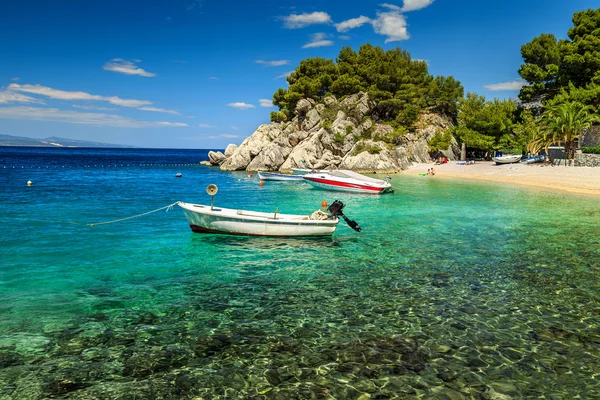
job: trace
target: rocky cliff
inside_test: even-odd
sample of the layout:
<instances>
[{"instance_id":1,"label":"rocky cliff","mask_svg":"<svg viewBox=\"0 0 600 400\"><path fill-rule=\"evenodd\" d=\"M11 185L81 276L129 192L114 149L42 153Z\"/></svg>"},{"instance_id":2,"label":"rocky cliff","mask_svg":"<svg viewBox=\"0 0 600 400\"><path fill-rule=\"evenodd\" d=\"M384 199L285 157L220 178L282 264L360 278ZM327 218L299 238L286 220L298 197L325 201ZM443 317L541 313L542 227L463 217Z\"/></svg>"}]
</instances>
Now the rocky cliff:
<instances>
[{"instance_id":1,"label":"rocky cliff","mask_svg":"<svg viewBox=\"0 0 600 400\"><path fill-rule=\"evenodd\" d=\"M451 127L451 120L439 115L430 113L421 113L415 132L410 133L383 123L375 123L370 117L375 105L363 92L346 97L339 102L334 96L326 96L323 103L317 104L311 99L304 99L298 102L293 120L286 122L263 124L238 147L230 145L225 153L213 152L209 155L211 165L220 165L221 170L277 171L289 171L293 168L336 169L349 169L361 172L397 172L407 167L412 162L431 162L428 143L436 135ZM450 148L441 152L450 160L455 160L460 151L453 138Z\"/></svg>"}]
</instances>

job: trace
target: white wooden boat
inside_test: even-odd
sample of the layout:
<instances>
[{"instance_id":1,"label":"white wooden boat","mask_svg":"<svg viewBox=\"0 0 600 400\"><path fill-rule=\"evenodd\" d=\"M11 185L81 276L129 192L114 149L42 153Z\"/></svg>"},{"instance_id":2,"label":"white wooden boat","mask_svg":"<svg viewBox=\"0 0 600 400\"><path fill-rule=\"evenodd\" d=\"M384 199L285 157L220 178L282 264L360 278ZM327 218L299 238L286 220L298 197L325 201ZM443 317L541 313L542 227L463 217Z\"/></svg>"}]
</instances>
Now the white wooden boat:
<instances>
[{"instance_id":1,"label":"white wooden boat","mask_svg":"<svg viewBox=\"0 0 600 400\"><path fill-rule=\"evenodd\" d=\"M283 237L290 236L329 236L334 233L339 222L339 218L328 214L325 219L311 219L312 215L300 215L260 212L225 208L179 202L178 204L183 210L192 231L198 233L216 233L238 235ZM323 214L319 214L323 218Z\"/></svg>"},{"instance_id":2,"label":"white wooden boat","mask_svg":"<svg viewBox=\"0 0 600 400\"><path fill-rule=\"evenodd\" d=\"M278 173L264 172L260 171L258 172L259 178L260 180L277 181L303 181L303 177L299 175L284 174Z\"/></svg>"},{"instance_id":3,"label":"white wooden boat","mask_svg":"<svg viewBox=\"0 0 600 400\"><path fill-rule=\"evenodd\" d=\"M504 155L506 156L493 157L492 160L498 165L514 163L518 163L521 159L522 155Z\"/></svg>"},{"instance_id":4,"label":"white wooden boat","mask_svg":"<svg viewBox=\"0 0 600 400\"><path fill-rule=\"evenodd\" d=\"M393 187L388 181L365 176L349 170L333 170L331 171L314 173L303 175L304 179L313 186L324 189L329 190L362 193L374 194L393 193Z\"/></svg>"},{"instance_id":5,"label":"white wooden boat","mask_svg":"<svg viewBox=\"0 0 600 400\"><path fill-rule=\"evenodd\" d=\"M288 237L295 236L329 236L334 233L341 217L355 231L360 233L361 229L356 222L347 218L343 212L345 205L337 199L327 209L328 213L318 210L309 215L280 214L277 210L272 213L214 207L214 196L218 191L218 187L212 184L207 187L206 191L212 198L210 206L178 202L177 205L182 208L192 231L199 233L213 233L254 236Z\"/></svg>"}]
</instances>

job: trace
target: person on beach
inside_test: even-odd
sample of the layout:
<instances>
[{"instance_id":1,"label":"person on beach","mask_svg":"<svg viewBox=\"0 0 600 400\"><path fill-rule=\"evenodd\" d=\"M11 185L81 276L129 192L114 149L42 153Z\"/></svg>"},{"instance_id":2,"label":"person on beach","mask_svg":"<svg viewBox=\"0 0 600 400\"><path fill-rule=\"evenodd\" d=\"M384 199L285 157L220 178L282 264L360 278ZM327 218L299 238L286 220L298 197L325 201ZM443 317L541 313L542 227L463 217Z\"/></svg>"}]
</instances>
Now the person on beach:
<instances>
[{"instance_id":1,"label":"person on beach","mask_svg":"<svg viewBox=\"0 0 600 400\"><path fill-rule=\"evenodd\" d=\"M435 175L435 171L433 167L431 169L431 174L432 176Z\"/></svg>"}]
</instances>

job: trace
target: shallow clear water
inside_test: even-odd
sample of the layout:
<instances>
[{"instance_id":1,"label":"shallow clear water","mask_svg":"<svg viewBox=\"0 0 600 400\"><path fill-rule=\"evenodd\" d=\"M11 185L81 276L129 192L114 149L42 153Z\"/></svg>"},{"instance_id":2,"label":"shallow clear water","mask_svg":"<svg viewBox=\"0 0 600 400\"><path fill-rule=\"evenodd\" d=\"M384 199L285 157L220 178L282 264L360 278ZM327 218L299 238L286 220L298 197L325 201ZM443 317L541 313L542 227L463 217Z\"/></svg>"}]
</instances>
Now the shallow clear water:
<instances>
[{"instance_id":1,"label":"shallow clear water","mask_svg":"<svg viewBox=\"0 0 600 400\"><path fill-rule=\"evenodd\" d=\"M395 194L377 197L322 191L305 184L268 182L261 189L256 178L197 165L207 155L204 151L116 149L0 149L0 399L181 398L443 398L536 398L561 399L600 398L600 207L598 199L531 189L403 175L394 177ZM269 239L192 234L179 208L118 223L89 227L84 224L121 218L157 209L179 200L209 204L204 188L211 182L220 186L215 203L221 206L288 213L309 213L320 208L322 201L344 200L348 216L362 224L362 234L341 225L331 239Z\"/></svg>"}]
</instances>

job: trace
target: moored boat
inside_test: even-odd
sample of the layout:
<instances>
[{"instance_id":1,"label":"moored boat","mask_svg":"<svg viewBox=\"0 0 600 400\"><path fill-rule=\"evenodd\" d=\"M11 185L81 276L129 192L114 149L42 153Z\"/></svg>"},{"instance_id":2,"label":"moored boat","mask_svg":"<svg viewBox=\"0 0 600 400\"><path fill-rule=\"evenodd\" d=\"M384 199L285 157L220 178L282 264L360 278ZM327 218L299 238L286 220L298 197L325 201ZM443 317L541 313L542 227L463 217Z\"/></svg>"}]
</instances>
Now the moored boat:
<instances>
[{"instance_id":1,"label":"moored boat","mask_svg":"<svg viewBox=\"0 0 600 400\"><path fill-rule=\"evenodd\" d=\"M385 180L368 177L350 170L331 170L333 171L322 172L303 175L304 179L313 186L324 189L329 190L351 192L360 193L377 194L392 193L393 189L391 184Z\"/></svg>"},{"instance_id":2,"label":"moored boat","mask_svg":"<svg viewBox=\"0 0 600 400\"><path fill-rule=\"evenodd\" d=\"M322 172L314 169L296 168L291 168L293 174L296 175L305 175L311 173L313 173Z\"/></svg>"},{"instance_id":3,"label":"moored boat","mask_svg":"<svg viewBox=\"0 0 600 400\"><path fill-rule=\"evenodd\" d=\"M260 171L258 172L259 178L260 180L279 181L303 181L303 177L299 175L284 174L278 173L264 172Z\"/></svg>"},{"instance_id":4,"label":"moored boat","mask_svg":"<svg viewBox=\"0 0 600 400\"><path fill-rule=\"evenodd\" d=\"M508 164L513 163L517 163L521 160L522 156L522 155L518 154L520 155L507 155L503 156L493 157L492 160L495 161L496 165Z\"/></svg>"},{"instance_id":5,"label":"moored boat","mask_svg":"<svg viewBox=\"0 0 600 400\"><path fill-rule=\"evenodd\" d=\"M348 219L343 213L344 204L336 200L328 208L328 213L318 210L309 215L283 214L279 213L277 209L273 212L262 212L218 207L214 207L214 196L210 206L180 202L176 204L183 209L189 225L193 232L200 233L212 233L253 236L287 237L302 236L330 236L334 233L341 217L350 227L359 232L361 229L356 222ZM217 192L217 185L209 185L206 192L213 197Z\"/></svg>"}]
</instances>

